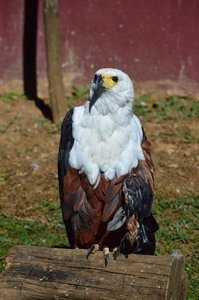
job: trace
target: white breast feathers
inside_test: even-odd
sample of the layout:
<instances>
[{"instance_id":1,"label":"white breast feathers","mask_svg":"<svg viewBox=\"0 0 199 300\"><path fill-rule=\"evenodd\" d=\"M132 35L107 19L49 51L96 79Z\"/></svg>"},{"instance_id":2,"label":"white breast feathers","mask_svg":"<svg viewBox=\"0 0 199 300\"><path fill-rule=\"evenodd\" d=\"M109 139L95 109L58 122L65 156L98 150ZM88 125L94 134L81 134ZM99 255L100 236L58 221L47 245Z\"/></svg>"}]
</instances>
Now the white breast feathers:
<instances>
[{"instance_id":1,"label":"white breast feathers","mask_svg":"<svg viewBox=\"0 0 199 300\"><path fill-rule=\"evenodd\" d=\"M120 177L120 176L128 173L133 167L137 167L139 159L144 160L144 157L141 146L142 136L143 138L142 128L139 119L131 112L125 113L124 108L119 108L114 118L111 114L104 115L98 114L97 112L92 114L89 113L89 101L84 106L78 107L74 109L73 120L73 130L74 144L71 150L69 160L72 167L86 173L87 176L90 183L96 187L100 178L100 171L104 172L106 180L112 180L115 176Z\"/></svg>"}]
</instances>

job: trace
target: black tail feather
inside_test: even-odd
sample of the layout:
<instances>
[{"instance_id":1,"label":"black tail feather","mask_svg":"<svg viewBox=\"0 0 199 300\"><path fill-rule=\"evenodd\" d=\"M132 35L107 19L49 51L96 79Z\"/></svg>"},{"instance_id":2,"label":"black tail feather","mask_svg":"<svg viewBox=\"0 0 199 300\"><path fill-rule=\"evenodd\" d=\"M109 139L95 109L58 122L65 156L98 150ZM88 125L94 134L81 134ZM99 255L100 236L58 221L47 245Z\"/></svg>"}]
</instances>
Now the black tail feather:
<instances>
[{"instance_id":1,"label":"black tail feather","mask_svg":"<svg viewBox=\"0 0 199 300\"><path fill-rule=\"evenodd\" d=\"M137 254L143 254L150 255L154 255L155 249L155 234L154 234L159 228L159 227L155 219L152 214L149 216L144 218L143 223L144 228L146 233L147 240L143 241L142 237L141 239L139 249L136 253Z\"/></svg>"}]
</instances>

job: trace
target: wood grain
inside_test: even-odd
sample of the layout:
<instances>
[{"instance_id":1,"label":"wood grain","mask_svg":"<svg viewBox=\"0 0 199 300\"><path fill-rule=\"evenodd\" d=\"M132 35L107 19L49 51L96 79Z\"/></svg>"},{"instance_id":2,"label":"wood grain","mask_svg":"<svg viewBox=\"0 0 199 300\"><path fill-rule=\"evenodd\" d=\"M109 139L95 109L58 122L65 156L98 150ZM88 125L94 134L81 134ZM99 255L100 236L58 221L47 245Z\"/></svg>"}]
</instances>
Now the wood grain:
<instances>
[{"instance_id":1,"label":"wood grain","mask_svg":"<svg viewBox=\"0 0 199 300\"><path fill-rule=\"evenodd\" d=\"M116 261L110 254L108 268L104 266L103 252L98 252L94 255L91 255L87 261L86 257L87 251L78 249L74 250L70 249L46 248L27 246L16 246L11 249L6 261L6 268L0 279L0 299L95 299L138 299L136 300L165 299L186 300L188 280L185 271L185 263L184 258L181 253L177 252L172 256L158 256L130 255L127 259L120 255Z\"/></svg>"}]
</instances>

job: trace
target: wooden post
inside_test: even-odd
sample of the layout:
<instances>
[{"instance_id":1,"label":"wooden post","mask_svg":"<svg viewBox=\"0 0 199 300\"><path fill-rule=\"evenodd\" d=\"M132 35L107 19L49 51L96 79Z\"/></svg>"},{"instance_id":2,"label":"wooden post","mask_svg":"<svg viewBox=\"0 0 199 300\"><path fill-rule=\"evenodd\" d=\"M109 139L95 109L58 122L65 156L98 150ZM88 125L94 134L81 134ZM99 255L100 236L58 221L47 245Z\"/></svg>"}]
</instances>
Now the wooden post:
<instances>
[{"instance_id":1,"label":"wooden post","mask_svg":"<svg viewBox=\"0 0 199 300\"><path fill-rule=\"evenodd\" d=\"M61 62L61 48L60 43L59 22L58 5L57 0L43 0L43 5L45 28L46 45L47 61L47 65L49 86L49 90L51 105L52 112L53 122L60 120L62 120L66 112L65 109L65 103L64 90L62 77Z\"/></svg>"},{"instance_id":2,"label":"wooden post","mask_svg":"<svg viewBox=\"0 0 199 300\"><path fill-rule=\"evenodd\" d=\"M180 252L175 252L170 256L158 256L130 255L127 259L123 256L119 256L115 261L110 253L108 268L104 266L103 252L98 252L86 259L87 251L78 249L74 250L69 249L47 248L27 246L16 246L11 249L6 261L6 268L0 279L0 299L4 300L19 299L119 299L158 300L165 299L180 300L186 300L188 284L184 258Z\"/></svg>"}]
</instances>

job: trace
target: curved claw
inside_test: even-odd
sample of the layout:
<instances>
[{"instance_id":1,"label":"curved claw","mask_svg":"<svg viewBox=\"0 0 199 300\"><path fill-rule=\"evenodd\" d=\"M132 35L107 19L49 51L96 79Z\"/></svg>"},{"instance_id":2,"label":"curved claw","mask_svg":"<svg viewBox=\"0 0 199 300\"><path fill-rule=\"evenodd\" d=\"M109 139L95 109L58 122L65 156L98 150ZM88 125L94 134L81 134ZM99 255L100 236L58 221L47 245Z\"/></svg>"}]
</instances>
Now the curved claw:
<instances>
[{"instance_id":1,"label":"curved claw","mask_svg":"<svg viewBox=\"0 0 199 300\"><path fill-rule=\"evenodd\" d=\"M116 259L118 255L115 251L115 253L113 255L114 260L116 260Z\"/></svg>"},{"instance_id":2,"label":"curved claw","mask_svg":"<svg viewBox=\"0 0 199 300\"><path fill-rule=\"evenodd\" d=\"M108 264L109 254L106 254L105 259L105 266L106 268Z\"/></svg>"},{"instance_id":3,"label":"curved claw","mask_svg":"<svg viewBox=\"0 0 199 300\"><path fill-rule=\"evenodd\" d=\"M92 245L89 249L86 257L87 260L88 258L92 252L93 255L94 254L99 250L99 245L97 244Z\"/></svg>"},{"instance_id":4,"label":"curved claw","mask_svg":"<svg viewBox=\"0 0 199 300\"><path fill-rule=\"evenodd\" d=\"M107 267L109 258L109 249L106 245L103 249L105 261L105 267Z\"/></svg>"},{"instance_id":5,"label":"curved claw","mask_svg":"<svg viewBox=\"0 0 199 300\"><path fill-rule=\"evenodd\" d=\"M94 249L95 247L95 245L92 245L89 249L87 253L86 259L88 259L88 258Z\"/></svg>"},{"instance_id":6,"label":"curved claw","mask_svg":"<svg viewBox=\"0 0 199 300\"><path fill-rule=\"evenodd\" d=\"M113 257L115 261L116 259L119 254L118 248L116 248L115 250L114 248Z\"/></svg>"},{"instance_id":7,"label":"curved claw","mask_svg":"<svg viewBox=\"0 0 199 300\"><path fill-rule=\"evenodd\" d=\"M119 245L113 250L113 256L115 261L117 257L120 253L121 253L123 248L124 248L125 238L126 240L126 233L122 238Z\"/></svg>"}]
</instances>

